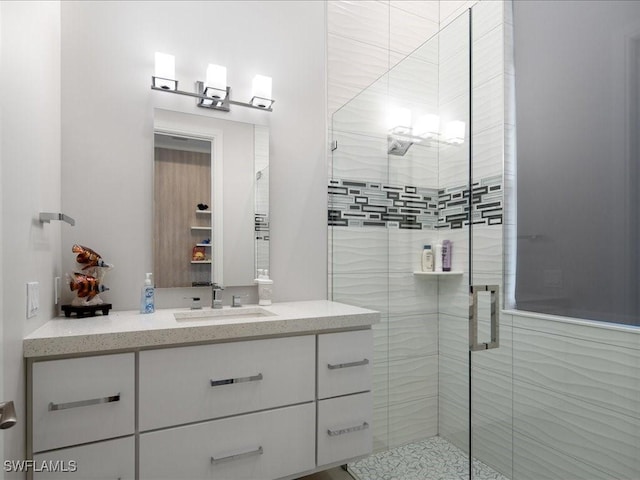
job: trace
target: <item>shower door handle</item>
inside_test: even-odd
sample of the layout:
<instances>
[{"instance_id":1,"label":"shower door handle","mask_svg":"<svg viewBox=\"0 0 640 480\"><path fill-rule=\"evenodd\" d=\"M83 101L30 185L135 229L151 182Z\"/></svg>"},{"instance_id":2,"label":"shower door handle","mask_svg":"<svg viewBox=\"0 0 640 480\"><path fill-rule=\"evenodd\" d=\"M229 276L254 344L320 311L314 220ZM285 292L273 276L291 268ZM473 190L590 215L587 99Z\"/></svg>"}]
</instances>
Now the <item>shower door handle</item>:
<instances>
[{"instance_id":1,"label":"shower door handle","mask_svg":"<svg viewBox=\"0 0 640 480\"><path fill-rule=\"evenodd\" d=\"M469 320L469 345L470 351L479 351L497 348L499 347L499 324L497 300L499 289L499 285L470 285ZM491 338L490 342L478 342L478 292L490 292L491 296L490 303Z\"/></svg>"}]
</instances>

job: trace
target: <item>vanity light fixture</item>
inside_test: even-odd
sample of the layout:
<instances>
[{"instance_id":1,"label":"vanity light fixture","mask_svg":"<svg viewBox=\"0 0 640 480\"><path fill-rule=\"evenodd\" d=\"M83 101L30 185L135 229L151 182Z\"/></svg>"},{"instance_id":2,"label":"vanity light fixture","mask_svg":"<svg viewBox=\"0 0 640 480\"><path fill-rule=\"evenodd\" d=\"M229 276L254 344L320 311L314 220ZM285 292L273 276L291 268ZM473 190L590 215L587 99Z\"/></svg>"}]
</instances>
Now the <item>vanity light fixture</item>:
<instances>
[{"instance_id":1,"label":"vanity light fixture","mask_svg":"<svg viewBox=\"0 0 640 480\"><path fill-rule=\"evenodd\" d=\"M253 80L253 97L249 103L235 101L230 98L231 87L227 86L226 67L212 64L207 67L205 81L197 81L195 85L196 93L178 90L178 82L175 78L175 56L156 52L155 57L155 74L152 78L152 89L196 98L198 107L206 108L228 112L231 105L235 105L262 110L271 112L274 101L272 97L272 78L258 74Z\"/></svg>"},{"instance_id":2,"label":"vanity light fixture","mask_svg":"<svg viewBox=\"0 0 640 480\"><path fill-rule=\"evenodd\" d=\"M433 114L426 114L419 117L415 123L412 123L410 110L405 108L392 110L389 123L391 126L388 131L388 154L393 155L404 156L414 143L460 145L464 143L465 127L464 121L451 121L446 124L441 141L440 128L440 120L438 116Z\"/></svg>"}]
</instances>

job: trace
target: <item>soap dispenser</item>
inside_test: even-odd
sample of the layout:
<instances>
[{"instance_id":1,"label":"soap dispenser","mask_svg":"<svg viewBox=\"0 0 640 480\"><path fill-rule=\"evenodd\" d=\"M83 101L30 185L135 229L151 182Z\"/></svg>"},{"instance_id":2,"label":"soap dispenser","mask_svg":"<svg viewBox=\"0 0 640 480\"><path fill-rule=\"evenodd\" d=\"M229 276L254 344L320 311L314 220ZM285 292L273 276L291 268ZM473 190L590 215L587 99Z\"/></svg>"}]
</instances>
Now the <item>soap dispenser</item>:
<instances>
[{"instance_id":1,"label":"soap dispenser","mask_svg":"<svg viewBox=\"0 0 640 480\"><path fill-rule=\"evenodd\" d=\"M268 270L258 270L258 278L253 281L258 284L258 288L259 306L268 306L272 304L272 286L274 282L269 278L268 274Z\"/></svg>"},{"instance_id":2,"label":"soap dispenser","mask_svg":"<svg viewBox=\"0 0 640 480\"><path fill-rule=\"evenodd\" d=\"M151 278L152 273L146 273L146 278L142 287L141 292L141 297L140 312L146 314L150 313L154 313L155 309L155 301L154 286L152 285Z\"/></svg>"}]
</instances>

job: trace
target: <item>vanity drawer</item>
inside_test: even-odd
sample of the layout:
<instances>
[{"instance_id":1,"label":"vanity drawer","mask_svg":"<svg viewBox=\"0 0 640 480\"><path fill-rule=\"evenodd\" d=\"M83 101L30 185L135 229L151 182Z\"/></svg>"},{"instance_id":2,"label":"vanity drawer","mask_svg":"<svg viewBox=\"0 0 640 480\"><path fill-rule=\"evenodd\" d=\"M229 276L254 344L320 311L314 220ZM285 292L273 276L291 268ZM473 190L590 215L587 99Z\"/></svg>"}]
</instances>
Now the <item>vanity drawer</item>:
<instances>
[{"instance_id":1,"label":"vanity drawer","mask_svg":"<svg viewBox=\"0 0 640 480\"><path fill-rule=\"evenodd\" d=\"M274 479L315 468L315 404L304 404L197 424L141 434L139 450L139 466L140 480L180 479L185 480L201 480L207 478L241 480Z\"/></svg>"},{"instance_id":2,"label":"vanity drawer","mask_svg":"<svg viewBox=\"0 0 640 480\"><path fill-rule=\"evenodd\" d=\"M315 390L315 336L310 336L291 337L146 351L140 352L139 367L140 377L139 394L140 404L145 406L139 413L139 427L141 431L293 404L314 400Z\"/></svg>"},{"instance_id":3,"label":"vanity drawer","mask_svg":"<svg viewBox=\"0 0 640 480\"><path fill-rule=\"evenodd\" d=\"M110 479L135 480L135 441L134 436L124 438L111 440L34 455L35 466L33 480L67 480L75 478L86 480ZM46 466L51 470L55 469L56 471L45 471Z\"/></svg>"},{"instance_id":4,"label":"vanity drawer","mask_svg":"<svg viewBox=\"0 0 640 480\"><path fill-rule=\"evenodd\" d=\"M318 399L327 398L347 394L371 390L371 369L373 357L373 342L372 329L356 331L325 334L318 335Z\"/></svg>"},{"instance_id":5,"label":"vanity drawer","mask_svg":"<svg viewBox=\"0 0 640 480\"><path fill-rule=\"evenodd\" d=\"M370 454L373 448L372 425L373 410L371 393L363 393L318 401L318 415L317 444L318 466L326 465L332 463Z\"/></svg>"},{"instance_id":6,"label":"vanity drawer","mask_svg":"<svg viewBox=\"0 0 640 480\"><path fill-rule=\"evenodd\" d=\"M131 434L134 432L135 385L134 364L134 353L36 362L32 366L32 399L33 451L36 452Z\"/></svg>"}]
</instances>

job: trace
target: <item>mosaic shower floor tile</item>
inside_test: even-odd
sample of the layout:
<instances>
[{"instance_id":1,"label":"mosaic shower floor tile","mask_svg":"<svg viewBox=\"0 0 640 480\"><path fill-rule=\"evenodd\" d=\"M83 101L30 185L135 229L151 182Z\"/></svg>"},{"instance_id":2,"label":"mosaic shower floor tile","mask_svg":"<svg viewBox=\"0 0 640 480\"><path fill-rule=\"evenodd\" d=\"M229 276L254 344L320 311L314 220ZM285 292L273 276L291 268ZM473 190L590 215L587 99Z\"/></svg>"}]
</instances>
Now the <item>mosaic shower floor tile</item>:
<instances>
[{"instance_id":1,"label":"mosaic shower floor tile","mask_svg":"<svg viewBox=\"0 0 640 480\"><path fill-rule=\"evenodd\" d=\"M422 441L406 445L390 450L374 454L362 460L349 464L349 471L359 480L469 480L469 470L468 458L465 453L443 438L437 436ZM510 480L481 462L474 460L474 479L481 480Z\"/></svg>"}]
</instances>

